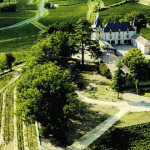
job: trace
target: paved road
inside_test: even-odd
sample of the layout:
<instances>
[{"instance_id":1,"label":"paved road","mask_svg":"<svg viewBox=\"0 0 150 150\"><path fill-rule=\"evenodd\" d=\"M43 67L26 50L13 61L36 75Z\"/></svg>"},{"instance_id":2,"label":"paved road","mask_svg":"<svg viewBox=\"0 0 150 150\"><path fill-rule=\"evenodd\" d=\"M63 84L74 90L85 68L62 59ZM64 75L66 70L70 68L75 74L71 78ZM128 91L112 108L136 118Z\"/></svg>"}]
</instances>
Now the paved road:
<instances>
[{"instance_id":1,"label":"paved road","mask_svg":"<svg viewBox=\"0 0 150 150\"><path fill-rule=\"evenodd\" d=\"M0 28L0 32L2 30L5 30L17 27L25 25L30 23L38 19L44 15L44 4L45 0L41 0L39 8L39 14L34 17L28 19L13 25L5 27Z\"/></svg>"},{"instance_id":2,"label":"paved road","mask_svg":"<svg viewBox=\"0 0 150 150\"><path fill-rule=\"evenodd\" d=\"M72 144L72 145L67 147L66 150L82 150L86 148L102 135L116 122L125 114L128 112L137 112L150 111L150 98L147 98L133 94L127 93L128 94L124 94L124 98L126 98L128 99L122 102L105 102L96 100L89 98L83 96L81 92L78 92L78 96L81 101L88 103L96 104L100 105L104 105L116 107L118 108L119 112L117 113L113 116L109 118L105 121L99 125L95 128L90 131L83 136Z\"/></svg>"}]
</instances>

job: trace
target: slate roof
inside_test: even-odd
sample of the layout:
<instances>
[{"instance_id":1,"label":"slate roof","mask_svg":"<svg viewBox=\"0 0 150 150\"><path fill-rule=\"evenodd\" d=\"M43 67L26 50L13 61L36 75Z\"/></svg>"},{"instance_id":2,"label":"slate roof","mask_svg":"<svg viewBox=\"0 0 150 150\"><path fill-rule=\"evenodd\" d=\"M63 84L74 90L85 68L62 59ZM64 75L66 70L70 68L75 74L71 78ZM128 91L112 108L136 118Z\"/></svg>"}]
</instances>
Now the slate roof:
<instances>
[{"instance_id":1,"label":"slate roof","mask_svg":"<svg viewBox=\"0 0 150 150\"><path fill-rule=\"evenodd\" d=\"M138 36L136 39L136 41L137 41L144 45L145 46L150 46L150 40L148 40L142 36Z\"/></svg>"},{"instance_id":2,"label":"slate roof","mask_svg":"<svg viewBox=\"0 0 150 150\"><path fill-rule=\"evenodd\" d=\"M92 26L95 28L101 26L101 22L99 14L96 14L94 20L94 24Z\"/></svg>"},{"instance_id":3,"label":"slate roof","mask_svg":"<svg viewBox=\"0 0 150 150\"><path fill-rule=\"evenodd\" d=\"M118 32L119 30L122 31L127 31L127 29L130 31L135 31L135 30L132 25L131 26L129 22L108 22L104 27L104 32L110 32L110 30L113 32Z\"/></svg>"}]
</instances>

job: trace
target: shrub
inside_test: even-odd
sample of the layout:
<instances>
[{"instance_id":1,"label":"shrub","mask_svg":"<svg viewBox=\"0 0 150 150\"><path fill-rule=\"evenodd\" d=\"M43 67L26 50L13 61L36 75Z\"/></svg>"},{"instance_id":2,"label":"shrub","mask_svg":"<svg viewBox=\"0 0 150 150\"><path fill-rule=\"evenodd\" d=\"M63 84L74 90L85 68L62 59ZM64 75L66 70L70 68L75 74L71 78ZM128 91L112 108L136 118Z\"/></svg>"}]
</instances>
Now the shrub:
<instances>
[{"instance_id":1,"label":"shrub","mask_svg":"<svg viewBox=\"0 0 150 150\"><path fill-rule=\"evenodd\" d=\"M105 78L111 79L112 77L111 73L109 69L106 65L105 63L101 62L100 61L99 67L99 71L101 75L107 77Z\"/></svg>"}]
</instances>

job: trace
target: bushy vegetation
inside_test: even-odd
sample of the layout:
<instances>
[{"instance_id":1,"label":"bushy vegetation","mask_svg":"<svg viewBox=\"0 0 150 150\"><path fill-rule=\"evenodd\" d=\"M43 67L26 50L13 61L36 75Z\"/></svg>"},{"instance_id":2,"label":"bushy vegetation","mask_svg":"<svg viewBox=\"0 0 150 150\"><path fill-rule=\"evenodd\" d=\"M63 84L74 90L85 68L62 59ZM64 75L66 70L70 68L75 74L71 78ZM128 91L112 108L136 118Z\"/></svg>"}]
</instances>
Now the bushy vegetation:
<instances>
[{"instance_id":1,"label":"bushy vegetation","mask_svg":"<svg viewBox=\"0 0 150 150\"><path fill-rule=\"evenodd\" d=\"M141 124L127 127L121 128L116 128L109 131L102 136L102 137L92 144L88 150L108 150L112 149L119 150L119 149L124 150L130 149L131 150L138 149L142 150L146 150L150 149L149 137L150 127L150 123L143 123L145 124Z\"/></svg>"},{"instance_id":2,"label":"bushy vegetation","mask_svg":"<svg viewBox=\"0 0 150 150\"><path fill-rule=\"evenodd\" d=\"M101 62L100 61L99 67L99 71L101 75L107 77L105 78L111 79L111 73L108 67L107 67L105 63Z\"/></svg>"},{"instance_id":3,"label":"bushy vegetation","mask_svg":"<svg viewBox=\"0 0 150 150\"><path fill-rule=\"evenodd\" d=\"M15 12L16 10L16 3L0 3L0 11L3 12Z\"/></svg>"},{"instance_id":4,"label":"bushy vegetation","mask_svg":"<svg viewBox=\"0 0 150 150\"><path fill-rule=\"evenodd\" d=\"M49 11L49 15L44 17L40 19L39 18L39 22L40 22L45 25L48 26L54 23L58 24L66 22L75 23L81 18L86 18L87 11L88 9L87 4L80 4L82 5L68 6L61 6L56 9L50 9Z\"/></svg>"}]
</instances>

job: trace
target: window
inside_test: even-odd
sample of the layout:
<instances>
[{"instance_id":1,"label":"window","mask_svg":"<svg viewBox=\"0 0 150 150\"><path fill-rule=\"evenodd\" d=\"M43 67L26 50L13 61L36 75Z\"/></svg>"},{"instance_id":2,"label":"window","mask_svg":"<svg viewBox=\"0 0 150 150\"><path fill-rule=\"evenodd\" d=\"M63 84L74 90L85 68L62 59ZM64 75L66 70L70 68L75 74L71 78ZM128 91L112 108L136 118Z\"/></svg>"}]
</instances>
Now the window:
<instances>
[{"instance_id":1,"label":"window","mask_svg":"<svg viewBox=\"0 0 150 150\"><path fill-rule=\"evenodd\" d=\"M110 35L112 33L111 29L110 31Z\"/></svg>"},{"instance_id":2,"label":"window","mask_svg":"<svg viewBox=\"0 0 150 150\"><path fill-rule=\"evenodd\" d=\"M112 35L111 34L109 38L112 39Z\"/></svg>"},{"instance_id":3,"label":"window","mask_svg":"<svg viewBox=\"0 0 150 150\"><path fill-rule=\"evenodd\" d=\"M121 35L118 35L118 39L122 38L121 37Z\"/></svg>"},{"instance_id":4,"label":"window","mask_svg":"<svg viewBox=\"0 0 150 150\"><path fill-rule=\"evenodd\" d=\"M129 34L128 35L127 33L126 38L129 38Z\"/></svg>"}]
</instances>

